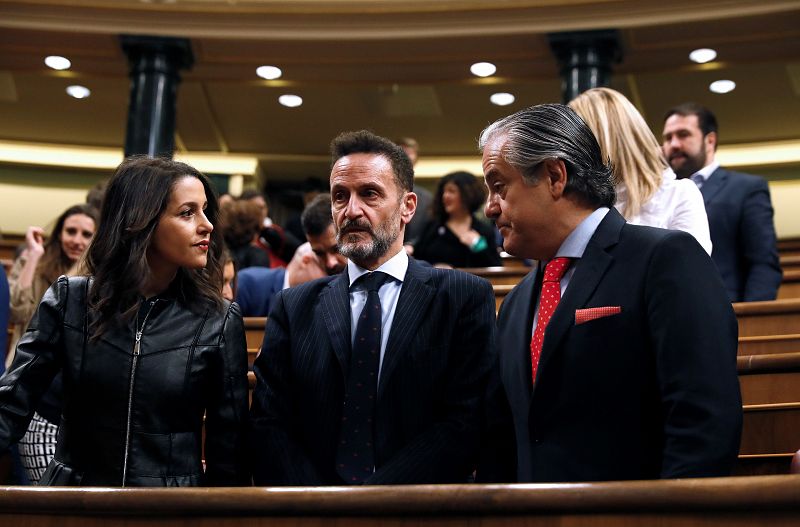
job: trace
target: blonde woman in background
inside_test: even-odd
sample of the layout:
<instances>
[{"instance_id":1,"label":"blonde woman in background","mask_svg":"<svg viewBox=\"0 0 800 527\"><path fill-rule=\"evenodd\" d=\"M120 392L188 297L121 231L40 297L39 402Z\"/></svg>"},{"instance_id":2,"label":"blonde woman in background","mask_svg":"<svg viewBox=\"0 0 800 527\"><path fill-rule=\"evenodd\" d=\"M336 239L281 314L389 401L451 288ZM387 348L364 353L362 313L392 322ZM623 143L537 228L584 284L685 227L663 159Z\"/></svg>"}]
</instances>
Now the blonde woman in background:
<instances>
[{"instance_id":1,"label":"blonde woman in background","mask_svg":"<svg viewBox=\"0 0 800 527\"><path fill-rule=\"evenodd\" d=\"M702 196L696 185L689 179L677 179L663 156L660 145L641 115L629 100L617 91L607 88L594 88L583 93L570 102L569 106L587 123L597 138L604 157L609 158L612 164L617 196L615 206L629 223L684 231L693 235L709 255L712 249L708 221Z\"/></svg>"}]
</instances>

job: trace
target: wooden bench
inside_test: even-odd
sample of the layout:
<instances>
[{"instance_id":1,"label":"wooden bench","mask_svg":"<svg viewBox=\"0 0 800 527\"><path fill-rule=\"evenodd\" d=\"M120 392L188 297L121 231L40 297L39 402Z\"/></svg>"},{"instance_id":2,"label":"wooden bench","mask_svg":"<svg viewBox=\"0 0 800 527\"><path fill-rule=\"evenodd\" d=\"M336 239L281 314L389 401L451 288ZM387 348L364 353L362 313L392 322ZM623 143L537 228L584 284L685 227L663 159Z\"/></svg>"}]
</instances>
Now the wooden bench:
<instances>
[{"instance_id":1,"label":"wooden bench","mask_svg":"<svg viewBox=\"0 0 800 527\"><path fill-rule=\"evenodd\" d=\"M775 335L792 335L800 333L800 299L783 299L772 301L734 303L733 308L738 320L740 337Z\"/></svg>"},{"instance_id":2,"label":"wooden bench","mask_svg":"<svg viewBox=\"0 0 800 527\"><path fill-rule=\"evenodd\" d=\"M459 270L473 274L489 281L493 286L502 285L517 285L530 270L530 268L518 266L516 267L491 267L469 268L460 268Z\"/></svg>"},{"instance_id":3,"label":"wooden bench","mask_svg":"<svg viewBox=\"0 0 800 527\"><path fill-rule=\"evenodd\" d=\"M796 299L800 298L800 268L791 268L789 269L784 269L783 274L783 278L778 290L777 299Z\"/></svg>"}]
</instances>

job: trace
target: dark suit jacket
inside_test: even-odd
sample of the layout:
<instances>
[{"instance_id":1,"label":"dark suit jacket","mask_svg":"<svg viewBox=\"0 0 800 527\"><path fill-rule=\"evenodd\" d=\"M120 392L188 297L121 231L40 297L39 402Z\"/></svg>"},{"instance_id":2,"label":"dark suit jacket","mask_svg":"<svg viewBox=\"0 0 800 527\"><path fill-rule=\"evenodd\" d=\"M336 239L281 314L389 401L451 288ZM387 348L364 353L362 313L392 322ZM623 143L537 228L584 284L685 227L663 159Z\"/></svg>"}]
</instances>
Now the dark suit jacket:
<instances>
[{"instance_id":1,"label":"dark suit jacket","mask_svg":"<svg viewBox=\"0 0 800 527\"><path fill-rule=\"evenodd\" d=\"M713 262L693 237L683 232L630 225L612 208L593 235L582 258L574 262L575 271L546 331L536 384L532 389L530 347L536 270L532 271L505 299L498 317L499 363L491 390L490 431L484 463L478 479L529 482L620 480L726 475L737 457L741 431L742 411L736 367L738 325ZM619 305L622 312L576 325L576 309Z\"/></svg>"},{"instance_id":2,"label":"dark suit jacket","mask_svg":"<svg viewBox=\"0 0 800 527\"><path fill-rule=\"evenodd\" d=\"M286 272L286 268L269 268L256 266L243 269L237 273L237 288L235 301L239 304L243 317L264 317L268 315L273 298L282 288Z\"/></svg>"},{"instance_id":3,"label":"dark suit jacket","mask_svg":"<svg viewBox=\"0 0 800 527\"><path fill-rule=\"evenodd\" d=\"M9 286L4 268L0 268L0 330L2 330L2 338L0 338L0 375L5 371L6 347L7 342L6 333L8 325L10 310L9 304L10 300Z\"/></svg>"},{"instance_id":4,"label":"dark suit jacket","mask_svg":"<svg viewBox=\"0 0 800 527\"><path fill-rule=\"evenodd\" d=\"M375 413L375 472L366 484L391 484L465 482L475 466L480 428L480 414L493 355L495 309L492 288L487 281L465 273L424 267L411 258L398 301L383 361ZM344 272L280 292L275 298L266 327L261 353L253 366L257 380L251 411L254 480L257 485L322 485L343 484L334 467L351 344L348 273Z\"/></svg>"},{"instance_id":5,"label":"dark suit jacket","mask_svg":"<svg viewBox=\"0 0 800 527\"><path fill-rule=\"evenodd\" d=\"M760 177L718 168L701 187L707 213L713 247L711 256L719 270L731 301L775 300L782 277L776 245L776 237L773 220L773 213L767 181Z\"/></svg>"}]
</instances>

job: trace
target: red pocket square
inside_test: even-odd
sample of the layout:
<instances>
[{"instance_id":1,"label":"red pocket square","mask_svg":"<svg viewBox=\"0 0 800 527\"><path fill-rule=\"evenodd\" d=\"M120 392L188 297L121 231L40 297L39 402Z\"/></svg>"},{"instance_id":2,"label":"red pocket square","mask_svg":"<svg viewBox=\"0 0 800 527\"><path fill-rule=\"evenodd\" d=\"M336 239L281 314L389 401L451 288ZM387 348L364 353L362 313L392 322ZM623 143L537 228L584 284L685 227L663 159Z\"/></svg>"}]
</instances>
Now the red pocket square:
<instances>
[{"instance_id":1,"label":"red pocket square","mask_svg":"<svg viewBox=\"0 0 800 527\"><path fill-rule=\"evenodd\" d=\"M597 319L618 314L622 312L621 306L607 306L603 307L598 307L582 309L575 309L575 325L582 324Z\"/></svg>"}]
</instances>

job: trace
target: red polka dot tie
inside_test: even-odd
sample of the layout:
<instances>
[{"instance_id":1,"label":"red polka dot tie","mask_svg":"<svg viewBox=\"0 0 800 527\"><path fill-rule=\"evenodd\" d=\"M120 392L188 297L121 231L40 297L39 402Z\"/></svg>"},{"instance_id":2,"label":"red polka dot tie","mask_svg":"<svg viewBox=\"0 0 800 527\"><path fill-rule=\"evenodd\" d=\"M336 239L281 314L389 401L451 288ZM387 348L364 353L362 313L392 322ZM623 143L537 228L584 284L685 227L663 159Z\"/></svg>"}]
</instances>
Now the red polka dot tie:
<instances>
[{"instance_id":1,"label":"red polka dot tie","mask_svg":"<svg viewBox=\"0 0 800 527\"><path fill-rule=\"evenodd\" d=\"M535 384L540 356L546 328L560 300L561 295L560 288L560 281L570 264L571 259L566 257L558 257L550 261L545 267L539 303L539 312L537 325L534 331L531 343L532 380Z\"/></svg>"}]
</instances>

